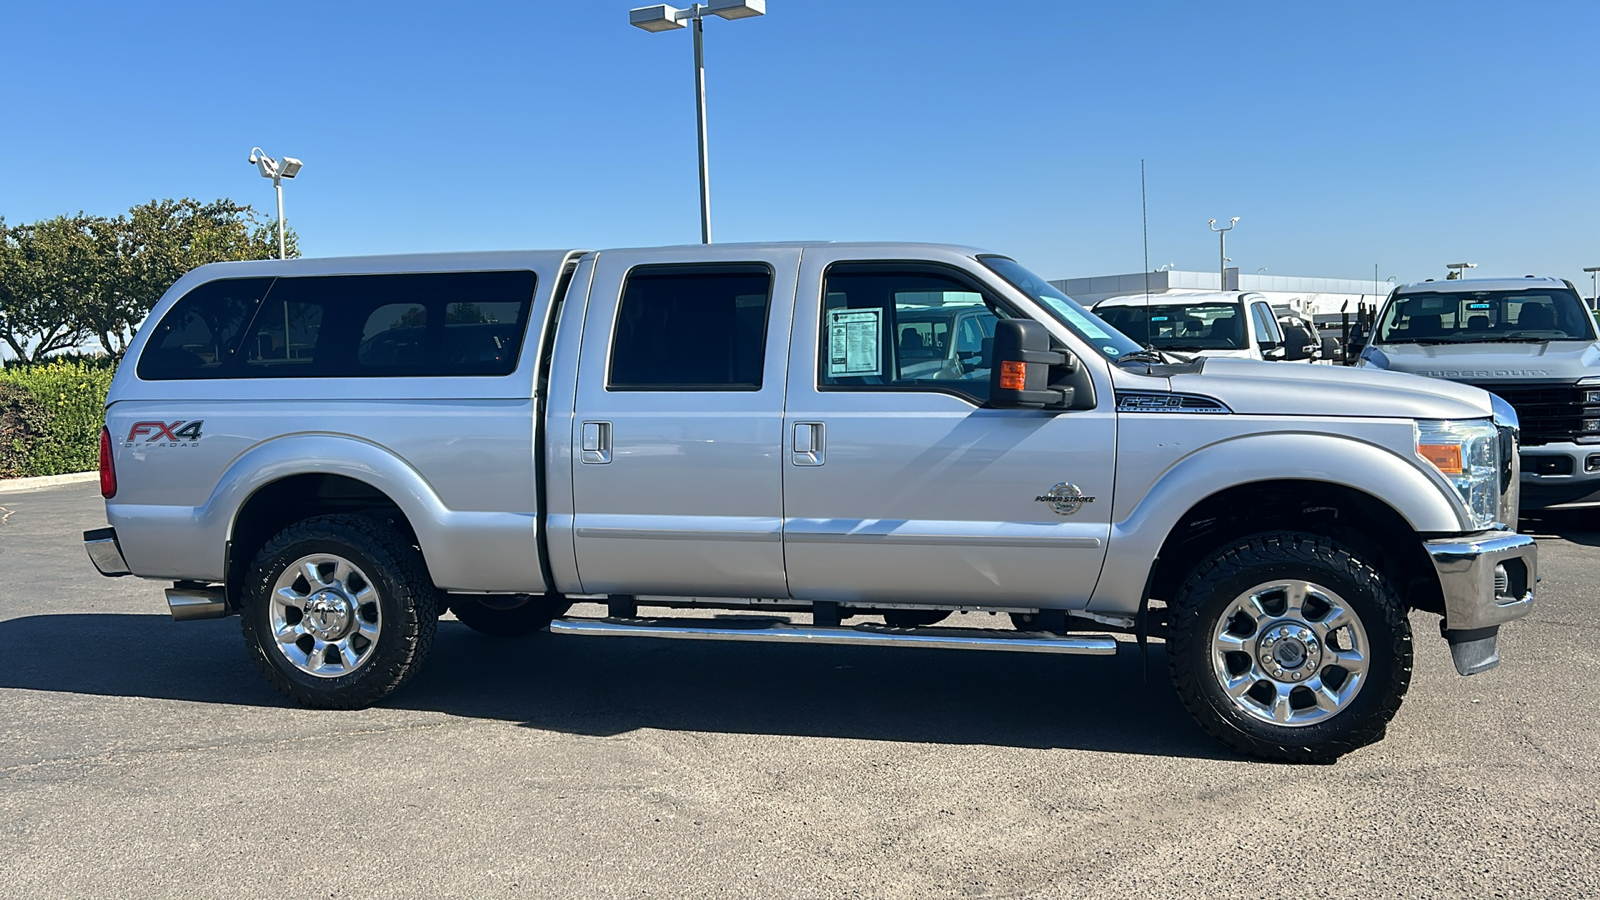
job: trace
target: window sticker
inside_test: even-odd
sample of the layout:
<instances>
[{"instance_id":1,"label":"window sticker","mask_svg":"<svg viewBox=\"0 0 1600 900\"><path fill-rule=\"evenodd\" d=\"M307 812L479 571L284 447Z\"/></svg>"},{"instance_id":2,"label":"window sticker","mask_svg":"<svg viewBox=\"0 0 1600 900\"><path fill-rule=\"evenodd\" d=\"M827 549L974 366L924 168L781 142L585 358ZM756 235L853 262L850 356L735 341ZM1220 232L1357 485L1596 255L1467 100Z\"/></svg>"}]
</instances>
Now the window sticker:
<instances>
[{"instance_id":1,"label":"window sticker","mask_svg":"<svg viewBox=\"0 0 1600 900\"><path fill-rule=\"evenodd\" d=\"M828 373L832 377L875 375L882 375L879 350L881 343L882 309L837 309L828 311L829 358Z\"/></svg>"}]
</instances>

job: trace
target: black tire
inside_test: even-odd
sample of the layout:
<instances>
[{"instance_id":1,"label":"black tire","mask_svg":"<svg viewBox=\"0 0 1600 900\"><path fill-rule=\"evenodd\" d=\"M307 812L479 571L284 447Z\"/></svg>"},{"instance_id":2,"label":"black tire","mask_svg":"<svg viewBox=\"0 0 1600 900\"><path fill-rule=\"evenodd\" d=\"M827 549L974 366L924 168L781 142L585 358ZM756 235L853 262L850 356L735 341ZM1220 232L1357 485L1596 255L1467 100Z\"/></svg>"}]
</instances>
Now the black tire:
<instances>
[{"instance_id":1,"label":"black tire","mask_svg":"<svg viewBox=\"0 0 1600 900\"><path fill-rule=\"evenodd\" d=\"M519 595L515 598L482 599L457 596L449 598L449 609L461 623L480 633L498 637L516 637L546 629L555 618L565 613L571 604L563 598L549 596Z\"/></svg>"},{"instance_id":2,"label":"black tire","mask_svg":"<svg viewBox=\"0 0 1600 900\"><path fill-rule=\"evenodd\" d=\"M1380 739L1407 691L1412 673L1412 637L1404 604L1385 575L1348 548L1326 537L1280 530L1243 538L1230 543L1198 565L1172 603L1168 653L1171 675L1179 697L1202 728L1231 747L1253 757L1282 762L1326 762ZM1244 638L1257 657L1244 652L1226 653L1214 647L1224 614L1251 590L1279 579L1309 582L1333 593L1365 632L1366 680L1350 683L1353 696L1326 713L1315 707L1316 695L1306 686L1314 675L1317 686L1332 684L1335 694L1350 676L1327 652L1338 648L1311 643L1316 661L1303 656L1305 644L1289 648L1289 659L1305 658L1307 683L1291 685L1285 676L1273 679L1266 673L1239 702L1227 696L1221 675L1264 658L1263 667L1275 664L1262 644L1286 618L1261 626L1236 612L1225 631L1234 638ZM1328 717L1298 726L1265 721L1250 712L1249 704L1270 707L1273 691L1290 691L1303 706L1289 713ZM1282 615L1272 612L1272 592L1267 590L1264 616ZM1313 594L1305 605L1310 611L1323 604ZM1251 672L1238 672L1235 685L1253 678ZM1334 620L1332 613L1324 613L1324 623Z\"/></svg>"},{"instance_id":3,"label":"black tire","mask_svg":"<svg viewBox=\"0 0 1600 900\"><path fill-rule=\"evenodd\" d=\"M311 518L290 526L269 540L252 560L243 591L242 630L250 654L259 669L279 691L303 706L328 709L361 709L382 700L412 677L429 651L436 629L439 594L427 571L420 551L395 529L379 519L358 515L337 514ZM363 646L360 660L345 673L329 677L310 674L293 663L274 637L272 593L278 581L296 561L315 554L330 554L349 561L376 589L377 599L370 602L381 625L377 638Z\"/></svg>"}]
</instances>

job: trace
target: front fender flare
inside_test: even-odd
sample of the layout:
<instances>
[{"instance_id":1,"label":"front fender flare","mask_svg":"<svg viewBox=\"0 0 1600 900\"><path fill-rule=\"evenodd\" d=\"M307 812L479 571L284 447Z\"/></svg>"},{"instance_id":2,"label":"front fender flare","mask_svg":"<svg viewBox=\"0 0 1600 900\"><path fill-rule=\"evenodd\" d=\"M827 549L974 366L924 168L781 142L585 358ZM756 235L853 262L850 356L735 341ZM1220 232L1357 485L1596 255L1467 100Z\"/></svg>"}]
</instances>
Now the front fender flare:
<instances>
[{"instance_id":1,"label":"front fender flare","mask_svg":"<svg viewBox=\"0 0 1600 900\"><path fill-rule=\"evenodd\" d=\"M1472 530L1460 505L1441 478L1432 478L1416 463L1387 448L1361 440L1322 433L1280 433L1236 437L1210 444L1178 460L1157 478L1151 488L1122 520L1113 522L1103 574L1088 605L1091 610L1132 614L1139 609L1155 558L1176 525L1197 504L1221 491L1247 484L1274 481L1318 481L1345 486L1368 494L1396 511L1418 533L1460 533Z\"/></svg>"}]
</instances>

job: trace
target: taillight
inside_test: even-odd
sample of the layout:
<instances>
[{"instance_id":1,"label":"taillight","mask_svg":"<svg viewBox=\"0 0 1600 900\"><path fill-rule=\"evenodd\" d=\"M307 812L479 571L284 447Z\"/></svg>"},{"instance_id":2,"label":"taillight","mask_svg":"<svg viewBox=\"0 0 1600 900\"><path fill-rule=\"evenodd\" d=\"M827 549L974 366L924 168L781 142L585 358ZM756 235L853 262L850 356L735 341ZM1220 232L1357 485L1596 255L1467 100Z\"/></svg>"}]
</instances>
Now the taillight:
<instances>
[{"instance_id":1,"label":"taillight","mask_svg":"<svg viewBox=\"0 0 1600 900\"><path fill-rule=\"evenodd\" d=\"M115 473L111 439L108 428L103 427L100 437L99 456L99 465L100 487L102 496L107 499L113 498L117 492L117 481Z\"/></svg>"}]
</instances>

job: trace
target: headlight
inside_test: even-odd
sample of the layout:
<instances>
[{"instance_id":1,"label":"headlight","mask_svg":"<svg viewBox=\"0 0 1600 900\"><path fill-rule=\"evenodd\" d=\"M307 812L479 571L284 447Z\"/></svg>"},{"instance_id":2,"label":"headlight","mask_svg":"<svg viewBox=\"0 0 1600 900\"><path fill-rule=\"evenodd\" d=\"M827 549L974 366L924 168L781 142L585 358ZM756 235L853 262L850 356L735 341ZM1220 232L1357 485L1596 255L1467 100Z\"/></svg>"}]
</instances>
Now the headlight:
<instances>
[{"instance_id":1,"label":"headlight","mask_svg":"<svg viewBox=\"0 0 1600 900\"><path fill-rule=\"evenodd\" d=\"M1499 441L1496 429L1490 420L1418 420L1415 427L1417 453L1449 480L1456 489L1478 529L1486 529L1495 525L1498 508Z\"/></svg>"}]
</instances>

